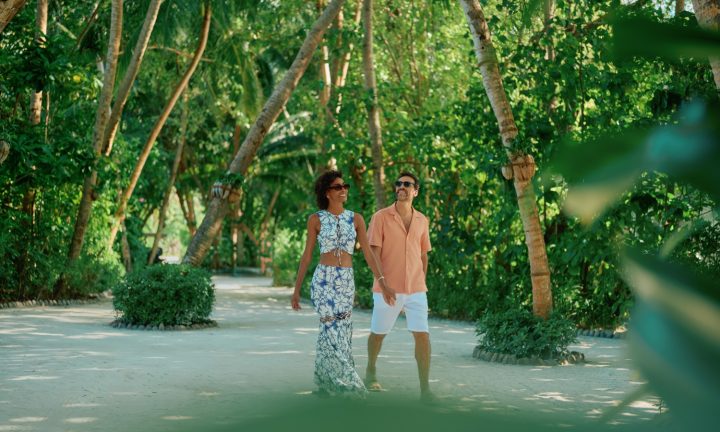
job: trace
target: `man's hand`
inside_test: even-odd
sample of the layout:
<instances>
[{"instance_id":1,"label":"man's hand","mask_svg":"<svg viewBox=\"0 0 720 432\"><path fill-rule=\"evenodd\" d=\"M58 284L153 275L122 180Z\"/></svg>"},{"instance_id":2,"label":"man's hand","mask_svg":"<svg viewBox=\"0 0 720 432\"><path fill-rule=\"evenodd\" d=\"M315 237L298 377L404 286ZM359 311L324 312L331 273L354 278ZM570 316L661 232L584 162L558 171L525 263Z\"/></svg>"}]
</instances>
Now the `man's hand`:
<instances>
[{"instance_id":1,"label":"man's hand","mask_svg":"<svg viewBox=\"0 0 720 432\"><path fill-rule=\"evenodd\" d=\"M298 293L294 293L292 296L291 301L291 305L293 310L297 311L301 309L301 307L299 303L300 299L300 294Z\"/></svg>"},{"instance_id":2,"label":"man's hand","mask_svg":"<svg viewBox=\"0 0 720 432\"><path fill-rule=\"evenodd\" d=\"M383 284L382 288L381 286L383 298L386 304L390 306L394 306L396 301L396 295L387 285Z\"/></svg>"}]
</instances>

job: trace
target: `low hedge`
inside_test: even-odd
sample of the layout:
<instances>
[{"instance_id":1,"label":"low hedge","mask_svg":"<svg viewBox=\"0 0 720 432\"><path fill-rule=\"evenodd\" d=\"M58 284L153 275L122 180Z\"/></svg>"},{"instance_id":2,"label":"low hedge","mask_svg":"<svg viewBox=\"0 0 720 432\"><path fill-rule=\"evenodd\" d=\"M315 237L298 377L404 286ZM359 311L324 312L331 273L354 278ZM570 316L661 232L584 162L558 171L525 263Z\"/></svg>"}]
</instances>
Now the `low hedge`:
<instances>
[{"instance_id":1,"label":"low hedge","mask_svg":"<svg viewBox=\"0 0 720 432\"><path fill-rule=\"evenodd\" d=\"M130 324L143 325L188 325L207 322L215 300L214 287L210 275L207 271L187 265L163 265L149 266L128 274L113 288L113 304L116 311L122 315L122 320Z\"/></svg>"},{"instance_id":2,"label":"low hedge","mask_svg":"<svg viewBox=\"0 0 720 432\"><path fill-rule=\"evenodd\" d=\"M535 316L528 309L509 309L503 311L486 313L477 323L477 333L480 337L479 346L480 350L504 354L512 354L519 358L528 357L537 357L547 359L557 359L568 355L567 346L576 341L576 327L572 322L555 313L546 320Z\"/></svg>"}]
</instances>

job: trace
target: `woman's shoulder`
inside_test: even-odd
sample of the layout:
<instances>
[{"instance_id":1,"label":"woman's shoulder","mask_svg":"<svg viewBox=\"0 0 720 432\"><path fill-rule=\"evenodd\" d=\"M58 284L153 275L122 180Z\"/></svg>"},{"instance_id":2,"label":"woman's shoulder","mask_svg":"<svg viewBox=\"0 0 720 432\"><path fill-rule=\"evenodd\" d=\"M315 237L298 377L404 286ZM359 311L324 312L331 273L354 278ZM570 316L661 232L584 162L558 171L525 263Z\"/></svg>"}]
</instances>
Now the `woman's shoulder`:
<instances>
[{"instance_id":1,"label":"woman's shoulder","mask_svg":"<svg viewBox=\"0 0 720 432\"><path fill-rule=\"evenodd\" d=\"M348 210L352 216L354 222L364 222L364 219L361 213Z\"/></svg>"}]
</instances>

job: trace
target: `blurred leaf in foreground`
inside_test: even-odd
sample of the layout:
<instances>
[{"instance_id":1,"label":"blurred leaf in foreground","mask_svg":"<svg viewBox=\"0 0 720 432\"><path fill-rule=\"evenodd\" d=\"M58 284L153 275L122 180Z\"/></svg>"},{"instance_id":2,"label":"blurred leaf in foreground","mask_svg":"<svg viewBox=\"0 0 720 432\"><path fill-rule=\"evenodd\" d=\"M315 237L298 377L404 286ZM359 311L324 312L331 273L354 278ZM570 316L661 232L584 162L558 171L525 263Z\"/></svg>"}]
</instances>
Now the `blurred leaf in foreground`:
<instances>
[{"instance_id":1,"label":"blurred leaf in foreground","mask_svg":"<svg viewBox=\"0 0 720 432\"><path fill-rule=\"evenodd\" d=\"M578 217L585 223L591 222L628 190L643 172L656 171L662 172L705 192L720 203L720 171L717 167L720 159L720 107L699 101L694 101L684 105L678 113L676 124L657 127L649 131L640 129L603 137L581 144L566 141L565 148L549 169L551 174L559 174L569 183L569 189L565 205L566 211Z\"/></svg>"},{"instance_id":2,"label":"blurred leaf in foreground","mask_svg":"<svg viewBox=\"0 0 720 432\"><path fill-rule=\"evenodd\" d=\"M614 35L614 52L618 59L628 59L634 56L639 56L651 58L660 57L672 60L691 57L698 58L703 58L720 55L720 33L702 29L696 26L692 27L685 26L675 23L658 23L641 17L617 18L613 23Z\"/></svg>"},{"instance_id":3,"label":"blurred leaf in foreground","mask_svg":"<svg viewBox=\"0 0 720 432\"><path fill-rule=\"evenodd\" d=\"M717 408L720 404L720 295L716 284L703 280L686 269L660 259L629 250L625 257L626 278L637 296L636 306L632 317L630 348L637 365L648 380L651 386L668 404L671 410L684 425L698 427L702 430L709 430L711 425L717 424L718 416Z\"/></svg>"}]
</instances>

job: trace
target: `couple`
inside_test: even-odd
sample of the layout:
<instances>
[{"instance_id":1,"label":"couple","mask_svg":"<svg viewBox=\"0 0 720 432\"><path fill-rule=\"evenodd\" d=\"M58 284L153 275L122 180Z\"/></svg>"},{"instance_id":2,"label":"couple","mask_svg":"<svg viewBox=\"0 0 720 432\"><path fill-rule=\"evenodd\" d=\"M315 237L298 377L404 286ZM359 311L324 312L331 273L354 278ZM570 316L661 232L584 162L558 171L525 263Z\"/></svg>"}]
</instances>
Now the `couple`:
<instances>
[{"instance_id":1,"label":"couple","mask_svg":"<svg viewBox=\"0 0 720 432\"><path fill-rule=\"evenodd\" d=\"M415 338L415 357L417 362L422 400L432 401L434 397L429 389L430 346L425 276L427 271L427 252L431 249L427 218L412 207L413 199L418 195L419 185L417 177L413 173L403 172L394 184L396 200L391 206L380 210L373 215L368 233L362 216L344 208L350 184L345 183L339 171L329 171L320 176L314 185L319 211L308 218L306 245L300 263L291 303L293 310L299 310L300 291L316 242L320 247L320 260L312 278L311 299L320 320L314 375L320 394L338 394L365 395L368 389L372 391L382 390L376 375L376 363L384 338L392 329L401 310L405 311L408 329ZM356 240L360 243L366 261L374 274L373 297L374 303L368 347L368 360L365 382L361 380L356 371L352 354L352 325L351 316L354 298L354 277L351 260Z\"/></svg>"}]
</instances>

